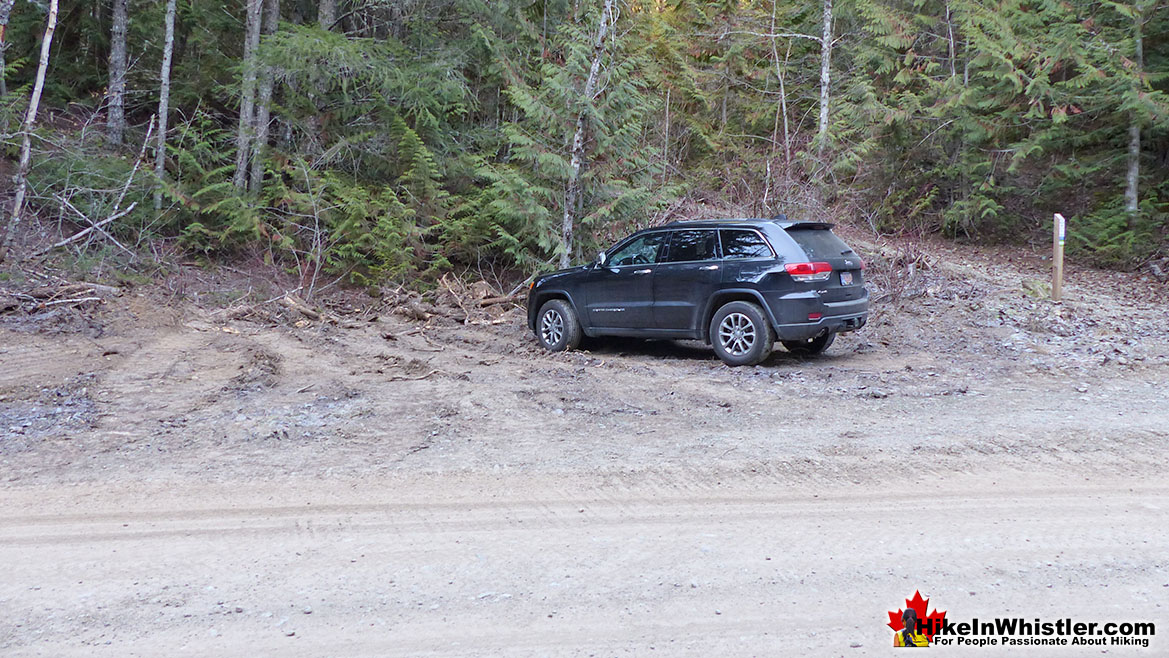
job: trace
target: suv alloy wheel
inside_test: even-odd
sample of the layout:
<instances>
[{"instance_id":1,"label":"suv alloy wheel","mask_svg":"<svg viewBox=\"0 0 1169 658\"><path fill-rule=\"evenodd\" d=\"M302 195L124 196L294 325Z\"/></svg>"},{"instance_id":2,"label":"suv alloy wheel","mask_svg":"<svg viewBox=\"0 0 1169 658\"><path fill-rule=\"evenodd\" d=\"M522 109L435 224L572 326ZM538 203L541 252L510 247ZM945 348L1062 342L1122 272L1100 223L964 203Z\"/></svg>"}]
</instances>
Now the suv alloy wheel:
<instances>
[{"instance_id":1,"label":"suv alloy wheel","mask_svg":"<svg viewBox=\"0 0 1169 658\"><path fill-rule=\"evenodd\" d=\"M758 305L749 302L737 301L725 304L714 314L710 326L710 339L716 353L723 362L730 366L755 365L764 361L771 354L775 339L774 332L763 311Z\"/></svg>"},{"instance_id":2,"label":"suv alloy wheel","mask_svg":"<svg viewBox=\"0 0 1169 658\"><path fill-rule=\"evenodd\" d=\"M539 311L536 334L538 341L542 346L551 351L565 351L574 349L580 344L582 333L576 314L571 305L561 299L553 299L544 304Z\"/></svg>"}]
</instances>

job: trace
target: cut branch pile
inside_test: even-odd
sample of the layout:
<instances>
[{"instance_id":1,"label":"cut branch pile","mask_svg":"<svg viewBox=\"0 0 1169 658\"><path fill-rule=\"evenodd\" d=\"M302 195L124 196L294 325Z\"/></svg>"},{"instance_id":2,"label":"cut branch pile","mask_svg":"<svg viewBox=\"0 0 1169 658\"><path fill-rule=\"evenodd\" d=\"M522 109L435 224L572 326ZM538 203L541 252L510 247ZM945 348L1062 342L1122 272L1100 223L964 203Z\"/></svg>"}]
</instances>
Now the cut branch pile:
<instances>
[{"instance_id":1,"label":"cut branch pile","mask_svg":"<svg viewBox=\"0 0 1169 658\"><path fill-rule=\"evenodd\" d=\"M351 328L360 324L341 314L333 313L323 307L309 303L294 290L268 300L256 303L240 303L210 312L209 315L219 320L244 320L275 325L288 324L300 327L319 322L327 323Z\"/></svg>"},{"instance_id":2,"label":"cut branch pile","mask_svg":"<svg viewBox=\"0 0 1169 658\"><path fill-rule=\"evenodd\" d=\"M230 320L245 320L278 325L293 325L299 327L321 324L329 324L349 328L356 328L376 320L378 315L389 313L410 321L436 325L499 325L513 320L508 315L522 304L527 287L526 283L505 294L485 281L466 282L449 273L440 279L434 289L424 292L407 289L403 286L383 290L381 303L370 305L351 299L319 299L311 302L299 295L299 289L289 291L262 302L248 303L241 302L209 312L209 316L217 321Z\"/></svg>"},{"instance_id":3,"label":"cut branch pile","mask_svg":"<svg viewBox=\"0 0 1169 658\"><path fill-rule=\"evenodd\" d=\"M917 245L910 243L898 249L883 248L875 253L871 252L863 254L866 262L865 279L872 291L874 303L890 302L897 303L902 300L915 298L926 294L928 289L928 277L926 273L934 269L933 259L922 251Z\"/></svg>"},{"instance_id":4,"label":"cut branch pile","mask_svg":"<svg viewBox=\"0 0 1169 658\"><path fill-rule=\"evenodd\" d=\"M468 283L449 273L439 279L437 288L424 294L398 289L387 294L387 305L395 314L413 321L455 323L465 325L480 325L501 324L507 321L503 316L523 300L523 296L514 290L507 294L503 294L486 281Z\"/></svg>"},{"instance_id":5,"label":"cut branch pile","mask_svg":"<svg viewBox=\"0 0 1169 658\"><path fill-rule=\"evenodd\" d=\"M53 308L66 307L78 307L103 304L107 298L121 296L121 290L116 287L93 283L74 283L65 282L55 285L45 286L23 291L12 289L0 288L0 314L19 312L33 314Z\"/></svg>"}]
</instances>

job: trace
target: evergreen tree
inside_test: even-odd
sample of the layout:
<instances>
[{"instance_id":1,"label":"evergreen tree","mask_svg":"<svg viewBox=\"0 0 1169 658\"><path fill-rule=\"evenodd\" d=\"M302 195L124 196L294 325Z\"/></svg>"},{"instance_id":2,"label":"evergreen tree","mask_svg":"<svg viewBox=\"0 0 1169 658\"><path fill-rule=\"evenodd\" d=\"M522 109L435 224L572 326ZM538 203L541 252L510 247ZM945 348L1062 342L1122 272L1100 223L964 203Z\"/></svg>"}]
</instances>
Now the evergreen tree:
<instances>
[{"instance_id":1,"label":"evergreen tree","mask_svg":"<svg viewBox=\"0 0 1169 658\"><path fill-rule=\"evenodd\" d=\"M596 247L596 237L613 231L612 223L624 229L648 221L658 198L654 193L660 179L660 150L643 139L657 110L657 100L650 94L640 57L615 26L615 35L606 47L595 93L581 97L596 62L598 11L586 11L577 21L565 22L548 39L548 49L533 81L513 74L505 93L521 114L502 126L507 142L497 162L485 162L478 172L488 187L465 211L495 229L492 243L520 263L528 266L543 260L579 258L586 248ZM578 216L585 233L574 245L564 239L559 220L567 214ZM580 174L578 195L566 194L574 180L574 148L579 137L586 155Z\"/></svg>"}]
</instances>

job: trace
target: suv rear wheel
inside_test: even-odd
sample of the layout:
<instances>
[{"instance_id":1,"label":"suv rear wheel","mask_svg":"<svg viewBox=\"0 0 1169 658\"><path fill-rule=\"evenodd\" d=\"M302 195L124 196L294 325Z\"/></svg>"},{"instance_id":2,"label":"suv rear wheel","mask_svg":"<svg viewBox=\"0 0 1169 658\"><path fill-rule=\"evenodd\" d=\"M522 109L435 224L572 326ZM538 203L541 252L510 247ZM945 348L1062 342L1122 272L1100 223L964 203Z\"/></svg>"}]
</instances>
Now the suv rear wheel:
<instances>
[{"instance_id":1,"label":"suv rear wheel","mask_svg":"<svg viewBox=\"0 0 1169 658\"><path fill-rule=\"evenodd\" d=\"M798 356L813 356L818 355L825 351L834 341L835 336L835 332L828 332L823 335L806 340L792 341L782 341L783 346L791 353Z\"/></svg>"},{"instance_id":2,"label":"suv rear wheel","mask_svg":"<svg viewBox=\"0 0 1169 658\"><path fill-rule=\"evenodd\" d=\"M553 299L544 304L541 308L537 317L535 333L538 341L545 348L552 351L565 351L574 349L580 344L582 332L576 313L567 301L560 299Z\"/></svg>"},{"instance_id":3,"label":"suv rear wheel","mask_svg":"<svg viewBox=\"0 0 1169 658\"><path fill-rule=\"evenodd\" d=\"M710 327L710 339L715 352L724 363L731 366L754 365L761 363L770 355L775 341L774 332L763 311L758 305L749 302L737 301L725 304L714 314Z\"/></svg>"}]
</instances>

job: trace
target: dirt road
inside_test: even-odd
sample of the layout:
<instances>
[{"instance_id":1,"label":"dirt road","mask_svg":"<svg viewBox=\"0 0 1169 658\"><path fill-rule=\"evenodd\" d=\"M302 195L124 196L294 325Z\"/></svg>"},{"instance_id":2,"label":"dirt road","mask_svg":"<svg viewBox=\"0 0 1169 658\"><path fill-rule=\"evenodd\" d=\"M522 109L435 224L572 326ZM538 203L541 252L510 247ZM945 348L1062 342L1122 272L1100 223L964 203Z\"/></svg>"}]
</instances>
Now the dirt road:
<instances>
[{"instance_id":1,"label":"dirt road","mask_svg":"<svg viewBox=\"0 0 1169 658\"><path fill-rule=\"evenodd\" d=\"M989 259L946 266L886 293L866 331L840 339L825 358L805 361L781 352L759 368L727 369L703 345L611 341L555 356L537 351L518 310L483 318L412 320L376 307L344 325L302 321L296 326L134 292L85 315L0 316L0 648L4 655L736 655L884 655L892 640L886 616L917 590L958 618L1008 616L1154 622L1169 630L1169 408L1169 350L1164 299L1133 295L1122 274L1073 271L1061 306L1026 293L1040 264ZM1109 653L1164 655L1169 647L1159 635L1148 648L1109 648ZM1095 649L1031 650L1034 655L1099 654ZM949 649L962 656L1002 652Z\"/></svg>"},{"instance_id":2,"label":"dirt road","mask_svg":"<svg viewBox=\"0 0 1169 658\"><path fill-rule=\"evenodd\" d=\"M613 483L594 488L557 480L437 478L433 480L208 487L105 492L82 488L60 502L9 496L0 524L0 559L8 566L0 601L8 629L0 637L7 655L79 656L276 654L294 656L551 655L789 655L793 648L816 655L886 655L892 637L882 618L919 589L952 615L1164 621L1169 600L1165 528L1169 527L1169 487L1110 480L1066 486L967 479L894 486L891 491L835 487L790 489L758 483L703 487L685 476L679 482ZM1143 653L1160 656L1166 647L1160 641Z\"/></svg>"}]
</instances>

